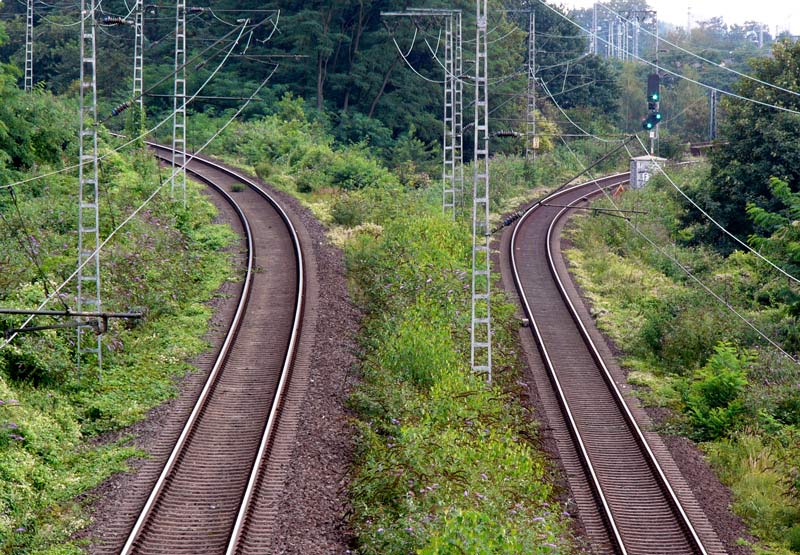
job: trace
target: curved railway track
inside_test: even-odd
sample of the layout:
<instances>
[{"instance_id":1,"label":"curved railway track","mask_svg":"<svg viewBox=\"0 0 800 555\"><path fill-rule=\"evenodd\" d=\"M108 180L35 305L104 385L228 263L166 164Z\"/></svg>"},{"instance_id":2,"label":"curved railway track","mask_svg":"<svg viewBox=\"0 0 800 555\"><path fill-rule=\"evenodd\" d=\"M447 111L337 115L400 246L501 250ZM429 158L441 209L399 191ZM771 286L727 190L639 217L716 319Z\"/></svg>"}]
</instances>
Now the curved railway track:
<instances>
[{"instance_id":1,"label":"curved railway track","mask_svg":"<svg viewBox=\"0 0 800 555\"><path fill-rule=\"evenodd\" d=\"M624 378L611 372L607 346L599 346L598 334L585 310L580 311L560 251L560 231L567 216L605 188L616 186L628 180L628 174L620 174L554 193L527 211L504 240L508 250L504 255L506 280L512 279L529 322L534 342L528 341L529 359L541 375L537 383L558 447L583 524L595 552L650 555L675 554L722 554L725 550L656 435L642 430L633 409L622 393ZM531 351L537 351L541 361L532 361Z\"/></svg>"},{"instance_id":2,"label":"curved railway track","mask_svg":"<svg viewBox=\"0 0 800 555\"><path fill-rule=\"evenodd\" d=\"M294 366L304 310L306 284L303 254L296 229L282 206L254 181L209 160L198 157L188 163L187 172L216 189L233 207L241 223L247 248L244 285L229 329L196 402L137 517L117 546L107 545L121 554L229 554L263 552L272 526L263 512L275 514L276 489L265 469L283 465L286 461L270 462L273 438L281 417ZM149 144L159 158L167 161L170 151L164 146ZM236 183L244 185L246 190L236 193L236 201L223 189Z\"/></svg>"}]
</instances>

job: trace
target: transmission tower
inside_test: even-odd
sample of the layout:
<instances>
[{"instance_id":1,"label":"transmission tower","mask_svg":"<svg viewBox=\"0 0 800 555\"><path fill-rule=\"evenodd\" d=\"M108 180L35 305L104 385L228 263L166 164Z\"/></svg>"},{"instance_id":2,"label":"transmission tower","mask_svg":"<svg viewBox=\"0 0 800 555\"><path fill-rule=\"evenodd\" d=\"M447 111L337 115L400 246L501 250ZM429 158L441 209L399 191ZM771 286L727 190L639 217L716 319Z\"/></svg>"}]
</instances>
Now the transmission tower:
<instances>
[{"instance_id":1,"label":"transmission tower","mask_svg":"<svg viewBox=\"0 0 800 555\"><path fill-rule=\"evenodd\" d=\"M171 191L174 198L176 188L180 189L184 208L186 203L186 177L185 172L186 148L186 107L185 103L186 95L185 67L186 61L186 0L176 0L175 58L173 135L172 148L172 172Z\"/></svg>"},{"instance_id":2,"label":"transmission tower","mask_svg":"<svg viewBox=\"0 0 800 555\"><path fill-rule=\"evenodd\" d=\"M133 72L133 97L135 104L134 108L135 112L133 116L137 125L137 131L141 132L144 120L143 85L143 55L144 37L143 33L144 11L143 0L136 0L134 10L134 20L135 38Z\"/></svg>"},{"instance_id":3,"label":"transmission tower","mask_svg":"<svg viewBox=\"0 0 800 555\"><path fill-rule=\"evenodd\" d=\"M536 55L535 46L535 12L531 11L529 14L528 57L527 105L526 118L526 160L534 160L537 146L536 142L536 130L535 109L536 105L535 88L535 59Z\"/></svg>"},{"instance_id":4,"label":"transmission tower","mask_svg":"<svg viewBox=\"0 0 800 555\"><path fill-rule=\"evenodd\" d=\"M490 266L489 189L488 88L487 21L487 0L477 0L477 29L476 33L474 137L474 164L472 227L472 282L471 321L471 367L474 372L486 374L487 380L491 384L492 374L492 367L490 291Z\"/></svg>"},{"instance_id":5,"label":"transmission tower","mask_svg":"<svg viewBox=\"0 0 800 555\"><path fill-rule=\"evenodd\" d=\"M25 61L24 88L25 92L31 92L33 84L33 8L34 0L27 0L26 19L26 38Z\"/></svg>"},{"instance_id":6,"label":"transmission tower","mask_svg":"<svg viewBox=\"0 0 800 555\"><path fill-rule=\"evenodd\" d=\"M79 192L78 233L77 312L89 311L98 312L102 310L100 292L98 181L97 139L96 56L95 25L95 0L81 0L80 51L81 66L80 71ZM79 327L77 333L78 366L85 355L94 355L99 372L103 369L100 333L91 338L85 327ZM100 331L100 321L96 320L90 324Z\"/></svg>"}]
</instances>

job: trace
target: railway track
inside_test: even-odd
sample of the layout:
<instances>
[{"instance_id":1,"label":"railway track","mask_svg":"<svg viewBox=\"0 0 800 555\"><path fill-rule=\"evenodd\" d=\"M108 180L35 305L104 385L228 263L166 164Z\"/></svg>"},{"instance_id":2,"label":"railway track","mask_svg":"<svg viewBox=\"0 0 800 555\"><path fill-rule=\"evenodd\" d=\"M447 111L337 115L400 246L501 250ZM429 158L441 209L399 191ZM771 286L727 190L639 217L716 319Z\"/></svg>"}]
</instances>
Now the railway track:
<instances>
[{"instance_id":1,"label":"railway track","mask_svg":"<svg viewBox=\"0 0 800 555\"><path fill-rule=\"evenodd\" d=\"M516 287L523 310L530 323L530 336L523 338L545 412L569 480L571 490L594 552L651 555L682 554L723 554L725 550L660 440L639 423L643 418L643 411L623 395L624 377L614 363L606 345L577 296L560 252L560 232L568 216L578 207L586 207L590 197L600 194L600 188L614 187L628 180L628 174L620 174L558 192L531 208L503 238L504 279Z\"/></svg>"},{"instance_id":2,"label":"railway track","mask_svg":"<svg viewBox=\"0 0 800 555\"><path fill-rule=\"evenodd\" d=\"M293 409L284 410L296 366L303 316L310 310L304 297L307 287L301 243L291 218L265 190L244 176L204 158L196 158L187 164L187 171L222 194L238 216L246 247L244 283L226 335L194 403L160 471L149 480L147 497L137 503L141 510L121 517L126 533L106 541L100 552L128 554L218 554L263 553L269 542L282 482L269 473L286 467L287 448L274 448L277 426L285 427L284 420L299 417ZM157 157L169 160L169 148L150 143ZM234 197L224 190L236 183L246 187Z\"/></svg>"}]
</instances>

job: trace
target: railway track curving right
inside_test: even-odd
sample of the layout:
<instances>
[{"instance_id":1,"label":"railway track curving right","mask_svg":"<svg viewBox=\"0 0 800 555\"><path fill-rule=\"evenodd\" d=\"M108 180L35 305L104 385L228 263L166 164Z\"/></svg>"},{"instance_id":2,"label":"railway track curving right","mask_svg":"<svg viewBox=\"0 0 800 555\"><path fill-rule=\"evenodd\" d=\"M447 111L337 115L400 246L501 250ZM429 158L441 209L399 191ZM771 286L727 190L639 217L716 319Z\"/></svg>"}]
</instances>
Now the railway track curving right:
<instances>
[{"instance_id":1,"label":"railway track curving right","mask_svg":"<svg viewBox=\"0 0 800 555\"><path fill-rule=\"evenodd\" d=\"M654 438L642 429L596 341L596 336L587 329L591 324L576 306L560 253L560 229L565 219L578 207L586 207L591 197L601 194L601 189L614 187L628 180L628 174L619 174L554 193L528 210L504 239L508 250L504 254L506 278L512 278L530 326L534 347L540 358L537 365L544 379L538 384L544 404L549 405L551 425L561 437L558 448L571 483L571 488L594 552L639 555L718 555L726 552L685 483L675 486L676 470L661 450L650 446Z\"/></svg>"}]
</instances>

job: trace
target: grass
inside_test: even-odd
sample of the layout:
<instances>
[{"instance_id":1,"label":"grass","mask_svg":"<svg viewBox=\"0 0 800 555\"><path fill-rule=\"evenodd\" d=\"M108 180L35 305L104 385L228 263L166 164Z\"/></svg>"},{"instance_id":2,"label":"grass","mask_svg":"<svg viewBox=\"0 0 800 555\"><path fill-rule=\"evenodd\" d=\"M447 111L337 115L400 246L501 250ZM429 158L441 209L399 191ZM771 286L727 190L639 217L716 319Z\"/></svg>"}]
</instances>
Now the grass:
<instances>
[{"instance_id":1,"label":"grass","mask_svg":"<svg viewBox=\"0 0 800 555\"><path fill-rule=\"evenodd\" d=\"M217 210L199 191L200 185L189 183L187 211L162 197L158 198L109 245L109 254L101 258L105 308L109 310L145 309L144 321L129 327L115 322L104 338L104 368L101 376L86 360L79 375L75 372L74 331L43 331L20 337L0 355L0 555L71 555L83 552L81 543L70 538L90 522L80 496L114 474L125 471L131 458L142 456L126 438L108 444L103 434L121 429L144 418L149 410L177 394L177 381L191 369L185 360L207 348L203 337L211 312L205 304L222 282L232 276L228 256L223 249L234 237L229 228L212 223ZM20 208L35 232L50 275L68 275L74 258L57 254L74 250L71 226L51 225L51 220L68 218L73 197L69 180L51 180L46 194L20 194ZM144 157L115 155L109 158L103 172L115 179L107 197L112 204L103 211L103 234L108 233L116 218L137 206L156 184L157 168ZM2 284L0 296L5 306L32 306L45 296L41 286L31 278L24 256L16 256L9 272L30 285ZM0 253L14 253L13 243L0 243ZM4 319L3 326L19 324L12 319Z\"/></svg>"}]
</instances>

